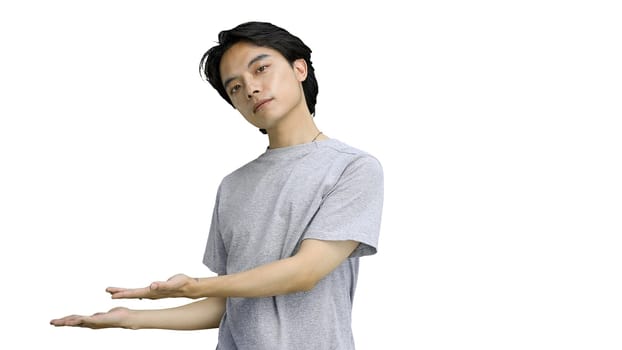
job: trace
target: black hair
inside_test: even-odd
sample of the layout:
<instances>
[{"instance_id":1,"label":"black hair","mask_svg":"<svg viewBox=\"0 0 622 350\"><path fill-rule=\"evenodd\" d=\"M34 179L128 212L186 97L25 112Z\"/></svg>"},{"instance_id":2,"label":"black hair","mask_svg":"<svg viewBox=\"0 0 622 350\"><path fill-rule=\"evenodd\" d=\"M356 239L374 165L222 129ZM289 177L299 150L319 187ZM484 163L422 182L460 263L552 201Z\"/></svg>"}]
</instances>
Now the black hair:
<instances>
[{"instance_id":1,"label":"black hair","mask_svg":"<svg viewBox=\"0 0 622 350\"><path fill-rule=\"evenodd\" d=\"M229 104L234 106L223 85L220 70L221 59L226 51L235 44L242 41L251 43L258 46L268 47L281 53L291 65L296 59L305 59L307 67L307 77L302 83L304 93L307 106L311 114L315 116L315 105L317 100L318 86L311 60L311 49L300 39L284 29L267 22L247 22L237 26L233 29L221 31L218 36L218 44L207 51L200 60L199 70L203 78L208 81ZM259 129L262 133L267 134L266 129Z\"/></svg>"}]
</instances>

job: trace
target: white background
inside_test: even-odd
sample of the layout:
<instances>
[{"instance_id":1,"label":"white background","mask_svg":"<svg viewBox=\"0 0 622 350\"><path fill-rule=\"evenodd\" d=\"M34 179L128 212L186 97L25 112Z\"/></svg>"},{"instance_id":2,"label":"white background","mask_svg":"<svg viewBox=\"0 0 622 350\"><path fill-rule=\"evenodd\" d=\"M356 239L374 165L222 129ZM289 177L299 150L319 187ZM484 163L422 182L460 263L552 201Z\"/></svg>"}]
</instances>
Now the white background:
<instances>
[{"instance_id":1,"label":"white background","mask_svg":"<svg viewBox=\"0 0 622 350\"><path fill-rule=\"evenodd\" d=\"M112 302L103 289L110 285L136 287L182 272L195 276L212 275L201 262L217 185L223 176L260 154L268 143L265 136L248 124L199 77L198 61L215 42L219 31L249 20L270 21L301 37L311 48L320 88L315 123L328 135L377 155L385 167L385 203L379 254L363 259L354 310L354 333L359 349L622 349L621 181L622 13L609 1L492 1L366 2L176 1L7 1L0 4L0 178L1 348L102 349L216 348L216 330L197 332L102 330L51 327L48 320L72 313L91 313L122 305L140 309L179 305L185 300Z\"/></svg>"}]
</instances>

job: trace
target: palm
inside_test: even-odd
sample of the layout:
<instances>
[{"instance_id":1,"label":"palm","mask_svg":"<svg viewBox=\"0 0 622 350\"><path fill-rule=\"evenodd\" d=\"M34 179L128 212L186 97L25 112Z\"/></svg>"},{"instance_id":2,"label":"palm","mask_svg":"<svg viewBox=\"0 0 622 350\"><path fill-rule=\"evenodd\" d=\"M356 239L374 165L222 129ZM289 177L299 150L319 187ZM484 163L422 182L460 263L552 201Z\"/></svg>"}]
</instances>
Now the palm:
<instances>
[{"instance_id":1,"label":"palm","mask_svg":"<svg viewBox=\"0 0 622 350\"><path fill-rule=\"evenodd\" d=\"M97 313L90 317L89 323L88 323L90 327L95 329L100 328L104 328L117 327L123 324L123 323L127 318L129 313L129 309L122 307L116 307L104 313Z\"/></svg>"},{"instance_id":2,"label":"palm","mask_svg":"<svg viewBox=\"0 0 622 350\"><path fill-rule=\"evenodd\" d=\"M67 316L60 319L52 320L52 324L56 326L65 326L82 327L94 329L111 328L124 327L124 324L128 317L130 310L124 307L116 307L106 312L96 313L90 316L74 315Z\"/></svg>"},{"instance_id":3,"label":"palm","mask_svg":"<svg viewBox=\"0 0 622 350\"><path fill-rule=\"evenodd\" d=\"M156 299L172 297L181 297L185 296L185 287L186 287L195 280L183 274L178 274L173 276L166 281L153 282L148 287L138 288L129 288L109 287L105 290L112 295L112 299L131 298L139 298Z\"/></svg>"}]
</instances>

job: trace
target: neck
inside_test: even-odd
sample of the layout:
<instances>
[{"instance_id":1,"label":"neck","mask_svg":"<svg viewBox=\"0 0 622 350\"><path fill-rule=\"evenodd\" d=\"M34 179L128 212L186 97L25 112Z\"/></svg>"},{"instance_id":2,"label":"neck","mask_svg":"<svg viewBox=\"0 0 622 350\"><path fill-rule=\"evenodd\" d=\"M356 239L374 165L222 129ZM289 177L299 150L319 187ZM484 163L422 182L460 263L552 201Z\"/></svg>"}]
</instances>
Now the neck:
<instances>
[{"instance_id":1,"label":"neck","mask_svg":"<svg viewBox=\"0 0 622 350\"><path fill-rule=\"evenodd\" d=\"M309 114L309 117L299 120L295 123L285 123L267 130L269 138L269 148L272 149L297 145L307 143L314 141L326 139L327 137L322 134L318 135L320 131L315 124L312 117Z\"/></svg>"}]
</instances>

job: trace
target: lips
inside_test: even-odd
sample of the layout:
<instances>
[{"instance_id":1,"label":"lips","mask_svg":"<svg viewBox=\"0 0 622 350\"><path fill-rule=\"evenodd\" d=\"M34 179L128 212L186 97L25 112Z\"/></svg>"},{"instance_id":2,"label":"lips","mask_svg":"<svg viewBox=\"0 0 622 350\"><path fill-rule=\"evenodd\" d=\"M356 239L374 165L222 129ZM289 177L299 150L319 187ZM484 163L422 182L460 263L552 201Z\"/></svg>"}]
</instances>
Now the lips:
<instances>
[{"instance_id":1,"label":"lips","mask_svg":"<svg viewBox=\"0 0 622 350\"><path fill-rule=\"evenodd\" d=\"M253 111L253 113L255 113L267 103L273 100L272 98L267 98L269 99L265 99L261 100L254 104Z\"/></svg>"}]
</instances>

